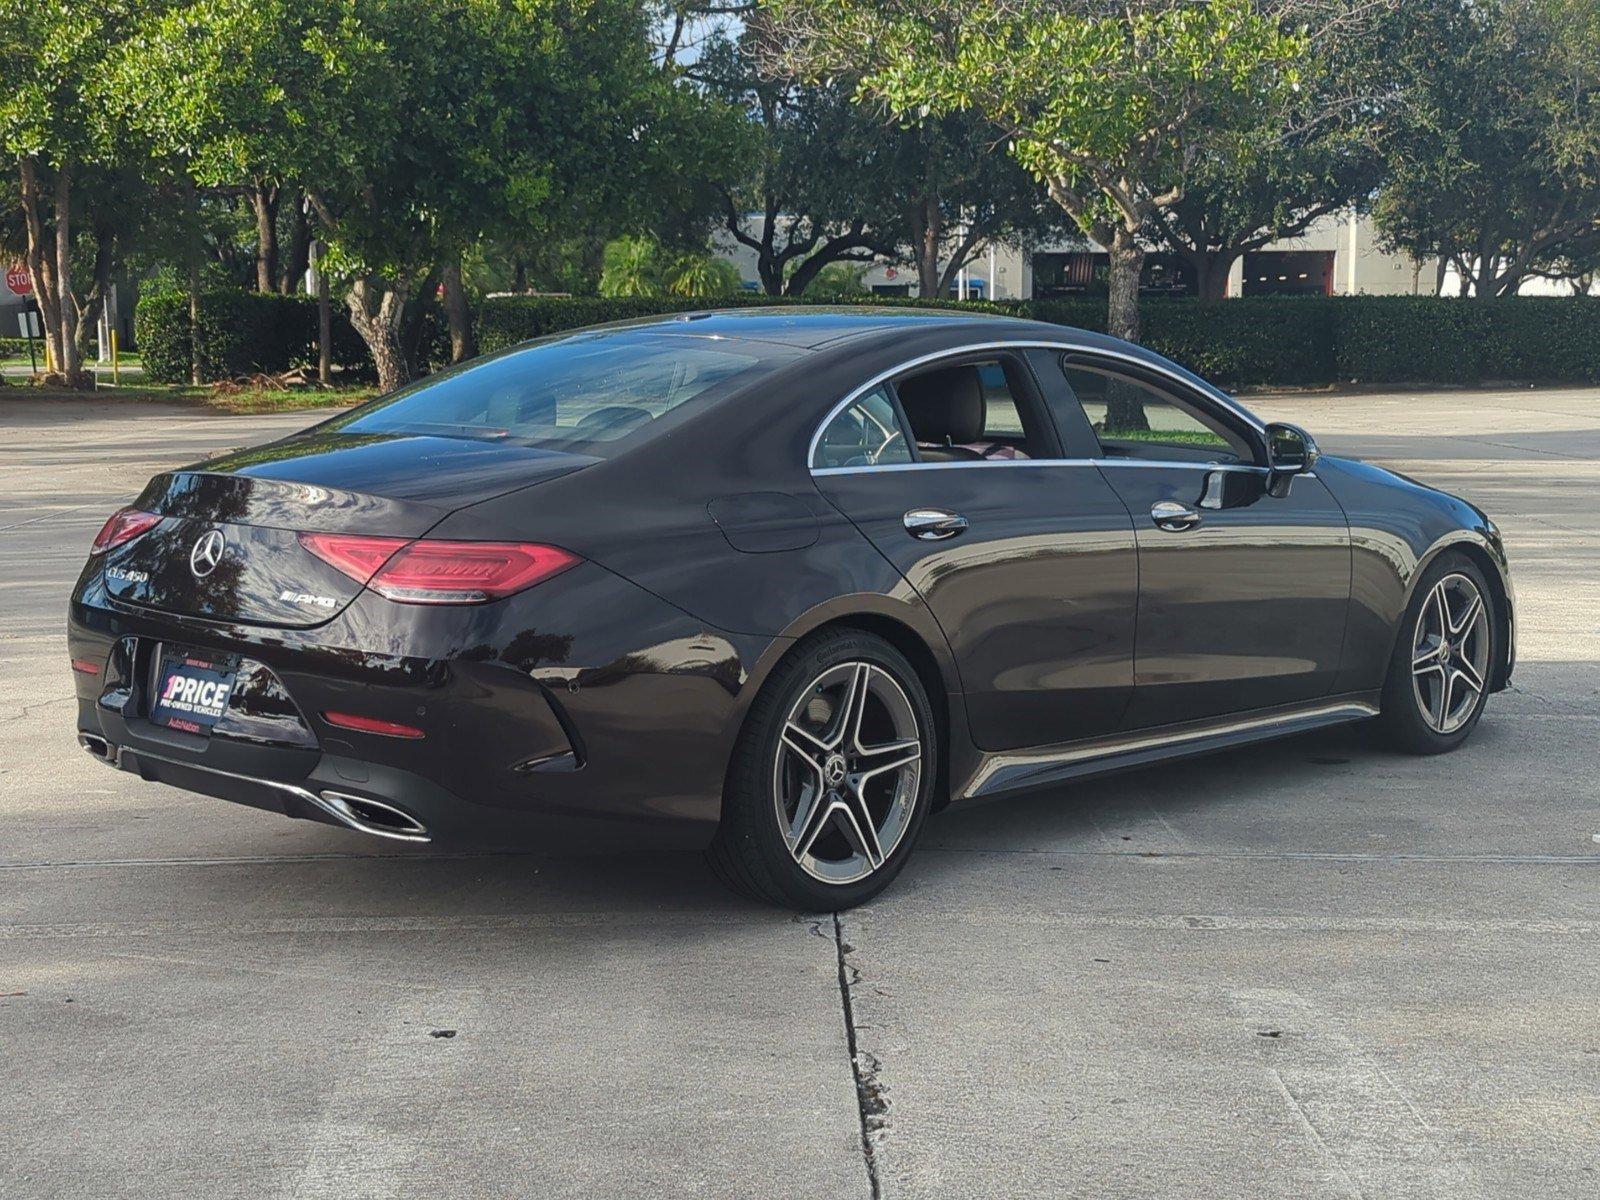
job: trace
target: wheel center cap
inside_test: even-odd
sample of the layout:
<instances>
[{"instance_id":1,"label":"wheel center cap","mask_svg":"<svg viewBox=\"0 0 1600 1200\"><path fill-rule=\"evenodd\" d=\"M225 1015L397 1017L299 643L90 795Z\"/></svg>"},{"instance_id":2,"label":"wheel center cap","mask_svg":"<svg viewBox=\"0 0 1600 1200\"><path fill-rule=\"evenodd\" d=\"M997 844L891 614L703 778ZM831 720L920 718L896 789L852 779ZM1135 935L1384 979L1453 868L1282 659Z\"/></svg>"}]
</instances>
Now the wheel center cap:
<instances>
[{"instance_id":1,"label":"wheel center cap","mask_svg":"<svg viewBox=\"0 0 1600 1200\"><path fill-rule=\"evenodd\" d=\"M836 786L844 781L848 772L847 762L842 754L834 753L829 755L823 766L824 779L830 787Z\"/></svg>"}]
</instances>

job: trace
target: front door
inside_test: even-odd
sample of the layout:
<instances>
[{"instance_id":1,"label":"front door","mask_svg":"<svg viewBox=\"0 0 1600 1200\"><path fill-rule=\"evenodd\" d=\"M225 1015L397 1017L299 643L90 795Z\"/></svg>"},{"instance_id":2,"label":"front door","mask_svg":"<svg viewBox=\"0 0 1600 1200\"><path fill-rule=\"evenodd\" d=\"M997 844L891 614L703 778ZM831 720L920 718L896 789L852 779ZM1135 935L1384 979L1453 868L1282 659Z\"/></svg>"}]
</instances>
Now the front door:
<instances>
[{"instance_id":1,"label":"front door","mask_svg":"<svg viewBox=\"0 0 1600 1200\"><path fill-rule=\"evenodd\" d=\"M1292 477L1287 490L1272 488L1249 432L1236 415L1198 391L1130 377L1109 364L1076 354L1061 364L1064 378L1100 448L1102 473L1132 516L1139 553L1140 578L1135 660L1135 691L1127 724L1140 728L1314 699L1332 693L1339 673L1351 581L1351 543L1344 512L1314 473Z\"/></svg>"},{"instance_id":2,"label":"front door","mask_svg":"<svg viewBox=\"0 0 1600 1200\"><path fill-rule=\"evenodd\" d=\"M838 415L820 440L813 471L819 488L901 572L930 608L949 641L960 673L973 739L984 750L1001 750L1086 738L1118 729L1132 692L1134 617L1137 571L1133 528L1125 506L1092 461L1066 461L1023 357L989 355L989 359L936 365L874 390Z\"/></svg>"}]
</instances>

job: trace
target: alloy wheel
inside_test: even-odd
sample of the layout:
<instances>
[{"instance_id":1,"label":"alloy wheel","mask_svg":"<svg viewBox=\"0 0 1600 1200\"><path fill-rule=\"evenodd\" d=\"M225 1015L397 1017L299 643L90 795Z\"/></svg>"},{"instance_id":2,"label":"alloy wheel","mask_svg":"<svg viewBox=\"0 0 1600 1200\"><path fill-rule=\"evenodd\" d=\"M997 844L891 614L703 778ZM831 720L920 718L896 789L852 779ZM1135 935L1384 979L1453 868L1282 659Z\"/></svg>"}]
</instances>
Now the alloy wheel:
<instances>
[{"instance_id":1,"label":"alloy wheel","mask_svg":"<svg viewBox=\"0 0 1600 1200\"><path fill-rule=\"evenodd\" d=\"M918 796L923 766L923 742L913 705L893 674L873 662L851 661L826 668L801 693L784 722L774 762L773 794L776 817L785 845L796 863L812 877L830 884L854 883L878 870L899 845L909 825Z\"/></svg>"},{"instance_id":2,"label":"alloy wheel","mask_svg":"<svg viewBox=\"0 0 1600 1200\"><path fill-rule=\"evenodd\" d=\"M1489 664L1490 644L1489 614L1478 584L1462 573L1445 575L1434 586L1419 611L1412 643L1412 679L1414 696L1424 720L1435 733L1450 734L1461 728L1471 716L1485 690Z\"/></svg>"}]
</instances>

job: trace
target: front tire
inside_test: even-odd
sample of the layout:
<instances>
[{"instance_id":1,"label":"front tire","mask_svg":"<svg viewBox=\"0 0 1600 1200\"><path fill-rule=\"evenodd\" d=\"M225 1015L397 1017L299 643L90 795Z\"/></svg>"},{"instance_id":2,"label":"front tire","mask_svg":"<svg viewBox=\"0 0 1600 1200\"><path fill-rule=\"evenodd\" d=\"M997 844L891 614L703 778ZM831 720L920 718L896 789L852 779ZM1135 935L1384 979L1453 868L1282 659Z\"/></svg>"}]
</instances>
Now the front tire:
<instances>
[{"instance_id":1,"label":"front tire","mask_svg":"<svg viewBox=\"0 0 1600 1200\"><path fill-rule=\"evenodd\" d=\"M1416 588L1397 637L1382 698L1380 722L1391 745L1406 753L1429 755L1452 751L1465 741L1481 718L1499 651L1499 631L1492 590L1474 561L1458 553L1445 553L1431 564Z\"/></svg>"},{"instance_id":2,"label":"front tire","mask_svg":"<svg viewBox=\"0 0 1600 1200\"><path fill-rule=\"evenodd\" d=\"M904 866L929 808L938 770L937 728L924 685L907 659L881 638L859 631L834 629L804 640L779 664L752 705L735 748L725 789L722 820L708 856L714 872L733 889L756 900L811 912L845 909L862 903L885 888Z\"/></svg>"}]
</instances>

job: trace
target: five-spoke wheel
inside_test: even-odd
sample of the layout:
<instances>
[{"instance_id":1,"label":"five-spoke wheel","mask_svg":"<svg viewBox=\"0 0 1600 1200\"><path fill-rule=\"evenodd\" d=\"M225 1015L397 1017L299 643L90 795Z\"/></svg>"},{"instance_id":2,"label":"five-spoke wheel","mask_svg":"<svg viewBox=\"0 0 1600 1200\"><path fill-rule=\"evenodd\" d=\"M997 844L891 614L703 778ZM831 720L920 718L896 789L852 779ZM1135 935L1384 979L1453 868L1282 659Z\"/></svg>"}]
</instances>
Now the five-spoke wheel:
<instances>
[{"instance_id":1,"label":"five-spoke wheel","mask_svg":"<svg viewBox=\"0 0 1600 1200\"><path fill-rule=\"evenodd\" d=\"M929 806L935 776L937 728L922 680L904 656L883 640L861 631L842 629L815 635L794 649L777 668L754 703L737 746L724 799L723 819L709 856L714 869L727 883L758 898L815 911L854 905L881 890L900 869Z\"/></svg>"},{"instance_id":2,"label":"five-spoke wheel","mask_svg":"<svg viewBox=\"0 0 1600 1200\"><path fill-rule=\"evenodd\" d=\"M1424 719L1439 734L1451 734L1465 722L1486 689L1490 644L1489 613L1479 586L1464 574L1451 573L1434 584L1419 612L1412 638L1412 671L1414 696Z\"/></svg>"},{"instance_id":3,"label":"five-spoke wheel","mask_svg":"<svg viewBox=\"0 0 1600 1200\"><path fill-rule=\"evenodd\" d=\"M1492 594L1480 569L1467 557L1452 551L1434 562L1418 582L1396 646L1382 700L1382 721L1394 745L1411 752L1426 754L1451 750L1466 738L1481 713L1492 679L1498 651L1496 617Z\"/></svg>"},{"instance_id":4,"label":"five-spoke wheel","mask_svg":"<svg viewBox=\"0 0 1600 1200\"><path fill-rule=\"evenodd\" d=\"M827 668L800 694L788 715L774 759L772 790L776 816L789 852L800 867L818 880L834 884L854 882L879 868L903 838L919 789L923 745L913 708L903 688L886 669L867 661L849 661Z\"/></svg>"}]
</instances>

